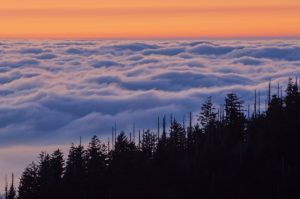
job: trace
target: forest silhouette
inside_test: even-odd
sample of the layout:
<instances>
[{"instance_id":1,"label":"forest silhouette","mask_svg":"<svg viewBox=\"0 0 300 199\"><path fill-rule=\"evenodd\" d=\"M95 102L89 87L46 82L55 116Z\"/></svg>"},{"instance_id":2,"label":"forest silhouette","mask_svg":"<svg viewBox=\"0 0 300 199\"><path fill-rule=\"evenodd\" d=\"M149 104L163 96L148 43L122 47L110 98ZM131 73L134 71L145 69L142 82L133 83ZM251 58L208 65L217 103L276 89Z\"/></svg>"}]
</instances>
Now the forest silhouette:
<instances>
[{"instance_id":1,"label":"forest silhouette","mask_svg":"<svg viewBox=\"0 0 300 199\"><path fill-rule=\"evenodd\" d=\"M267 107L265 111L261 111L255 91L255 100L252 112L235 93L226 94L224 105L219 108L215 107L210 96L202 106L197 118L200 124L192 125L192 114L189 115L189 123L179 122L173 117L158 119L158 131L145 130L134 132L127 135L123 132L117 133L114 127L109 141L104 141L94 136L86 148L82 144L76 145L72 144L65 160L61 150L57 150L50 154L42 152L37 163L32 163L24 170L17 191L12 181L11 186L6 185L6 199L90 199L139 198L159 198L168 199L191 198L255 199L300 198L300 94L297 81L289 78L284 97L278 86L277 94L271 96L271 89L270 84L267 96Z\"/></svg>"}]
</instances>

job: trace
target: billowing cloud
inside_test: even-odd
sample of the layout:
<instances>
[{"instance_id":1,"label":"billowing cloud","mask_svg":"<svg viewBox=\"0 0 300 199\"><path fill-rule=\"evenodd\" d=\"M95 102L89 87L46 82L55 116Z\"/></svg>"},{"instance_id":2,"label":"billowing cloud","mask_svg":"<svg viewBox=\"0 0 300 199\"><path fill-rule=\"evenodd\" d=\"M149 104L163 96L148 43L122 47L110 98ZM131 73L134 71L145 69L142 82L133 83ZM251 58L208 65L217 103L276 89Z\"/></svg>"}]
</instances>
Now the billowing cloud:
<instances>
[{"instance_id":1,"label":"billowing cloud","mask_svg":"<svg viewBox=\"0 0 300 199\"><path fill-rule=\"evenodd\" d=\"M53 59L59 57L57 55L53 54L43 54L39 56L36 56L37 59Z\"/></svg>"},{"instance_id":2,"label":"billowing cloud","mask_svg":"<svg viewBox=\"0 0 300 199\"><path fill-rule=\"evenodd\" d=\"M204 64L198 61L190 61L192 62L187 62L186 65L192 67L198 67L202 68L206 67Z\"/></svg>"},{"instance_id":3,"label":"billowing cloud","mask_svg":"<svg viewBox=\"0 0 300 199\"><path fill-rule=\"evenodd\" d=\"M158 55L173 56L174 56L185 51L185 48L164 48L166 49L151 50L147 50L142 53L145 55L153 55L151 54Z\"/></svg>"},{"instance_id":4,"label":"billowing cloud","mask_svg":"<svg viewBox=\"0 0 300 199\"><path fill-rule=\"evenodd\" d=\"M97 49L93 49L77 48L69 48L67 49L66 49L65 53L70 54L76 55L80 55L89 56L95 54L99 54L99 51Z\"/></svg>"},{"instance_id":5,"label":"billowing cloud","mask_svg":"<svg viewBox=\"0 0 300 199\"><path fill-rule=\"evenodd\" d=\"M117 62L111 61L104 60L106 61L96 60L94 60L90 62L90 65L96 68L106 67L117 66L122 66L124 65Z\"/></svg>"},{"instance_id":6,"label":"billowing cloud","mask_svg":"<svg viewBox=\"0 0 300 199\"><path fill-rule=\"evenodd\" d=\"M24 48L18 51L18 52L22 54L39 54L44 52L44 50L40 48Z\"/></svg>"},{"instance_id":7,"label":"billowing cloud","mask_svg":"<svg viewBox=\"0 0 300 199\"><path fill-rule=\"evenodd\" d=\"M161 62L157 59L145 59L138 62L135 62L134 65L138 65L149 64L157 63Z\"/></svg>"},{"instance_id":8,"label":"billowing cloud","mask_svg":"<svg viewBox=\"0 0 300 199\"><path fill-rule=\"evenodd\" d=\"M246 65L260 65L264 63L263 61L255 59L249 58L242 58L244 59L239 59L234 61L233 63L238 64L236 63L240 63Z\"/></svg>"},{"instance_id":9,"label":"billowing cloud","mask_svg":"<svg viewBox=\"0 0 300 199\"><path fill-rule=\"evenodd\" d=\"M237 51L234 55L235 57L239 57L248 56L258 58L265 58L279 60L296 61L300 60L300 47L290 47L284 48L272 47L274 48L270 48L252 49L245 49L242 51Z\"/></svg>"},{"instance_id":10,"label":"billowing cloud","mask_svg":"<svg viewBox=\"0 0 300 199\"><path fill-rule=\"evenodd\" d=\"M16 61L8 61L0 62L0 67L5 67L16 68L24 66L32 66L37 65L40 63L36 60L30 59L22 59L24 60Z\"/></svg>"},{"instance_id":11,"label":"billowing cloud","mask_svg":"<svg viewBox=\"0 0 300 199\"><path fill-rule=\"evenodd\" d=\"M131 56L133 57L129 57L128 60L131 61L137 61L143 59L143 56Z\"/></svg>"},{"instance_id":12,"label":"billowing cloud","mask_svg":"<svg viewBox=\"0 0 300 199\"><path fill-rule=\"evenodd\" d=\"M20 73L16 72L14 73L13 73L9 75L1 76L0 79L0 84L4 84L9 83L17 79L20 79L22 76Z\"/></svg>"},{"instance_id":13,"label":"billowing cloud","mask_svg":"<svg viewBox=\"0 0 300 199\"><path fill-rule=\"evenodd\" d=\"M183 43L183 46L192 46L192 47L196 46L200 44L213 45L215 45L211 42L207 41L192 41L194 42Z\"/></svg>"},{"instance_id":14,"label":"billowing cloud","mask_svg":"<svg viewBox=\"0 0 300 199\"><path fill-rule=\"evenodd\" d=\"M234 50L238 49L242 49L244 47L236 46L235 47L229 46L218 46L218 47L207 45L201 45L191 49L190 48L190 52L195 54L206 55L221 55L226 54L233 51Z\"/></svg>"},{"instance_id":15,"label":"billowing cloud","mask_svg":"<svg viewBox=\"0 0 300 199\"><path fill-rule=\"evenodd\" d=\"M126 50L135 51L141 51L147 49L155 49L159 48L159 46L154 44L140 43L128 43L126 44L122 44L107 46L102 47L102 49L108 49L116 51L122 51Z\"/></svg>"},{"instance_id":16,"label":"billowing cloud","mask_svg":"<svg viewBox=\"0 0 300 199\"><path fill-rule=\"evenodd\" d=\"M55 45L60 46L91 46L96 45L96 43L90 42L58 42L60 43L55 43Z\"/></svg>"}]
</instances>

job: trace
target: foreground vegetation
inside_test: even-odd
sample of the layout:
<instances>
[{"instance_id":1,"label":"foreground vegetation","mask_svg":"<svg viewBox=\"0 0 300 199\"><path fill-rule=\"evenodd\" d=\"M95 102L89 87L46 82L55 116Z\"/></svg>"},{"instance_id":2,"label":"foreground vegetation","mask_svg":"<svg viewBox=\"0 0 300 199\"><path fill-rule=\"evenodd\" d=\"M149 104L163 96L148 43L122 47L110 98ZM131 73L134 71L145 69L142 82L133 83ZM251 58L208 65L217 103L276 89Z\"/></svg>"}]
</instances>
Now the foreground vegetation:
<instances>
[{"instance_id":1,"label":"foreground vegetation","mask_svg":"<svg viewBox=\"0 0 300 199\"><path fill-rule=\"evenodd\" d=\"M113 129L111 141L106 144L94 136L86 148L82 145L71 145L66 162L61 151L56 149L51 155L44 152L40 154L39 162L30 164L25 170L22 175L17 195L12 184L6 195L8 199L89 199L112 198L219 198L241 199L300 198L300 193L300 95L297 83L290 79L284 97L278 95L268 96L268 107L265 112L257 111L256 102L251 115L246 111L242 101L235 94L231 93L226 96L224 107L216 111L210 97L202 106L198 119L201 125L192 126L192 117L187 125L171 117L168 121L170 128L166 129L166 117L162 121L162 128L158 128L158 132L144 131L130 134L129 139L123 131L118 136Z\"/></svg>"}]
</instances>

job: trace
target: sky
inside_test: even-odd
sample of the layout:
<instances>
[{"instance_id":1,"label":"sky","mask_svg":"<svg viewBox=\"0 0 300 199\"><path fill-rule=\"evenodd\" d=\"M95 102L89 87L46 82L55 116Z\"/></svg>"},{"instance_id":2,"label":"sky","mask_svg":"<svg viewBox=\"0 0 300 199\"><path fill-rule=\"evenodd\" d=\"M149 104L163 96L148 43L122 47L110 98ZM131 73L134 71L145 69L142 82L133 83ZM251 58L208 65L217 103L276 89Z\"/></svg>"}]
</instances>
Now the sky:
<instances>
[{"instance_id":1,"label":"sky","mask_svg":"<svg viewBox=\"0 0 300 199\"><path fill-rule=\"evenodd\" d=\"M100 0L11 0L9 1L1 1L0 14L0 21L1 27L0 34L0 38L132 38L217 38L266 37L300 37L300 0L213 0L209 1L205 0Z\"/></svg>"},{"instance_id":2,"label":"sky","mask_svg":"<svg viewBox=\"0 0 300 199\"><path fill-rule=\"evenodd\" d=\"M14 40L0 40L0 186L0 192L3 192L5 175L9 176L12 171L18 180L24 168L32 161L36 161L39 153L44 149L50 153L57 148L62 148L66 153L72 142L78 144L80 135L86 144L94 134L106 142L115 123L117 124L117 132L123 130L129 133L134 122L137 129L148 128L155 130L157 125L157 117L174 115L180 122L193 111L194 125L202 103L211 95L215 106L223 104L225 95L230 92L236 92L245 103L245 108L250 104L253 111L254 90L261 94L261 112L265 109L268 81L272 79L272 94L276 94L278 82L283 87L283 91L289 77L300 77L300 40L155 40Z\"/></svg>"}]
</instances>

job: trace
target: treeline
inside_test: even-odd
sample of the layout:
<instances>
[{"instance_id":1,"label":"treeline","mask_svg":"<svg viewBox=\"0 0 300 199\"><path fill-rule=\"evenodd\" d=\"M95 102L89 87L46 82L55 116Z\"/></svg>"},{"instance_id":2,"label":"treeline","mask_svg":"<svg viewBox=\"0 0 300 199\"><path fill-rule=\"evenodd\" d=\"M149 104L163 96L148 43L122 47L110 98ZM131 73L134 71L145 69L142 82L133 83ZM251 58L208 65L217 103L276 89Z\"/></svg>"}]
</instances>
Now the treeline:
<instances>
[{"instance_id":1,"label":"treeline","mask_svg":"<svg viewBox=\"0 0 300 199\"><path fill-rule=\"evenodd\" d=\"M42 152L39 158L39 162L30 164L22 174L17 194L16 195L13 184L7 192L7 199L66 199L161 198L165 199L188 198L224 198L237 199L300 198L300 95L297 82L289 79L285 96L279 96L279 92L275 95L268 94L268 109L264 112L257 113L255 102L254 109L250 116L238 95L231 93L227 95L222 110L216 110L210 97L204 103L198 116L199 124L193 125L191 115L188 124L176 121L174 117L168 118L164 117L162 121L162 132L141 131L136 135L131 133L128 139L123 131L117 135L113 130L111 143L103 142L94 136L86 148L81 144L71 146L68 156L65 161L61 151L57 150L50 154ZM171 127L166 130L167 120Z\"/></svg>"}]
</instances>

